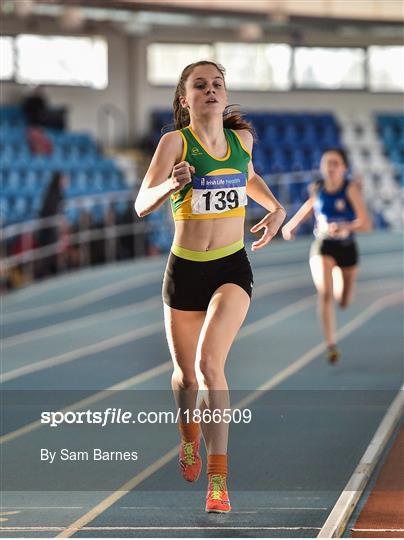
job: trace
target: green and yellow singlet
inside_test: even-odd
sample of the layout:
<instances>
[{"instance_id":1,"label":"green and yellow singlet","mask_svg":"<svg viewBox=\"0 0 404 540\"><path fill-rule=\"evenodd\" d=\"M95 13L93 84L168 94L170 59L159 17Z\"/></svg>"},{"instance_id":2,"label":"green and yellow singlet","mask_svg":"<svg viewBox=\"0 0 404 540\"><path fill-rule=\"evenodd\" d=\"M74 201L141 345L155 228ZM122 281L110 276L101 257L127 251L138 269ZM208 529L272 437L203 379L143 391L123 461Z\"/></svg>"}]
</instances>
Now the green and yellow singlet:
<instances>
[{"instance_id":1,"label":"green and yellow singlet","mask_svg":"<svg viewBox=\"0 0 404 540\"><path fill-rule=\"evenodd\" d=\"M185 160L196 169L191 181L170 197L174 220L212 219L239 216L244 216L247 202L246 188L248 177L248 165L251 159L251 154L244 146L238 134L233 130L224 128L225 135L228 147L226 155L222 158L213 157L190 127L186 127L178 131L182 137L184 146L181 161Z\"/></svg>"}]
</instances>

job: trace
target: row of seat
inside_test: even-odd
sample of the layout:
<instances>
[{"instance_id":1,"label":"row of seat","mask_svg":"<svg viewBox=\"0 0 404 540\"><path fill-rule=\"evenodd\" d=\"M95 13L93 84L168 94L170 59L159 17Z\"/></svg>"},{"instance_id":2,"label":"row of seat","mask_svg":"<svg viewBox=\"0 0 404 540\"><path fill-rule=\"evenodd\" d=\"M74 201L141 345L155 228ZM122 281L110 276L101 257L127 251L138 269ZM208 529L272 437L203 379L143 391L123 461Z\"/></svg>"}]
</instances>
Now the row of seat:
<instances>
[{"instance_id":1,"label":"row of seat","mask_svg":"<svg viewBox=\"0 0 404 540\"><path fill-rule=\"evenodd\" d=\"M19 127L21 128L26 126L26 121L22 110L20 107L11 105L4 105L0 107L0 128L12 128Z\"/></svg>"},{"instance_id":2,"label":"row of seat","mask_svg":"<svg viewBox=\"0 0 404 540\"><path fill-rule=\"evenodd\" d=\"M376 113L375 116L376 121L381 129L388 126L400 130L404 129L404 114L400 113L392 113L386 114Z\"/></svg>"},{"instance_id":3,"label":"row of seat","mask_svg":"<svg viewBox=\"0 0 404 540\"><path fill-rule=\"evenodd\" d=\"M257 171L262 175L292 171L310 170L318 168L321 155L325 148L341 146L339 128L334 116L330 113L283 113L251 112L245 115L245 119L251 122L257 134L257 142L254 147L254 164ZM152 114L153 139L156 145L161 135L162 128L172 125L173 121L172 112L159 110Z\"/></svg>"},{"instance_id":4,"label":"row of seat","mask_svg":"<svg viewBox=\"0 0 404 540\"><path fill-rule=\"evenodd\" d=\"M95 172L91 181L87 180L85 176L79 176L69 179L66 194L69 197L92 194L107 193L113 191L127 190L127 186L119 175L113 175L106 178ZM48 183L40 181L32 177L26 179L11 177L2 184L2 194L9 196L19 195L26 196L42 195Z\"/></svg>"},{"instance_id":5,"label":"row of seat","mask_svg":"<svg viewBox=\"0 0 404 540\"><path fill-rule=\"evenodd\" d=\"M117 168L113 161L108 159L93 156L89 155L79 159L75 157L69 161L52 154L48 156L40 155L32 155L28 157L24 157L17 160L0 160L0 170L12 167L16 170L26 169L30 168L35 171L44 170L61 170L69 173L72 171L76 171L88 169L101 170Z\"/></svg>"},{"instance_id":6,"label":"row of seat","mask_svg":"<svg viewBox=\"0 0 404 540\"><path fill-rule=\"evenodd\" d=\"M122 191L128 188L122 174L113 160L104 158L99 152L95 141L90 134L47 129L42 130L52 143L52 153L48 155L33 155L30 150L27 137L27 124L21 108L13 106L1 106L0 111L0 178L2 187L1 208L1 217L2 225L14 223L37 217L45 191L54 171L62 171L69 179L65 194L66 198Z\"/></svg>"},{"instance_id":7,"label":"row of seat","mask_svg":"<svg viewBox=\"0 0 404 540\"><path fill-rule=\"evenodd\" d=\"M257 111L252 111L245 113L242 111L243 116L248 120L252 121L256 130L269 124L283 128L288 125L293 125L298 127L305 128L309 123L319 128L332 125L337 126L333 113L329 112L319 113L321 112L279 112ZM152 129L159 129L163 126L174 123L172 111L164 109L152 111Z\"/></svg>"},{"instance_id":8,"label":"row of seat","mask_svg":"<svg viewBox=\"0 0 404 540\"><path fill-rule=\"evenodd\" d=\"M65 153L76 152L82 155L90 153L97 154L98 150L94 142L91 144L85 143L85 144L75 141L64 141L60 142L52 143L52 149L55 151ZM15 152L21 149L30 149L26 138L18 137L13 138L4 137L0 139L0 154L7 152Z\"/></svg>"},{"instance_id":9,"label":"row of seat","mask_svg":"<svg viewBox=\"0 0 404 540\"><path fill-rule=\"evenodd\" d=\"M399 113L395 114L391 113L392 114L379 114L375 116L380 138L384 146L384 150L386 155L392 163L396 166L404 165L404 115Z\"/></svg>"},{"instance_id":10,"label":"row of seat","mask_svg":"<svg viewBox=\"0 0 404 540\"><path fill-rule=\"evenodd\" d=\"M42 204L42 196L26 197L21 196L11 197L7 197L0 194L0 225L9 225L37 218ZM94 222L100 222L104 221L105 215L107 210L111 205L93 204L90 199L86 209L90 214ZM80 217L81 208L66 206L64 213L71 224L77 223ZM127 201L117 201L112 204L112 207L117 215L120 216L127 211L128 205Z\"/></svg>"}]
</instances>

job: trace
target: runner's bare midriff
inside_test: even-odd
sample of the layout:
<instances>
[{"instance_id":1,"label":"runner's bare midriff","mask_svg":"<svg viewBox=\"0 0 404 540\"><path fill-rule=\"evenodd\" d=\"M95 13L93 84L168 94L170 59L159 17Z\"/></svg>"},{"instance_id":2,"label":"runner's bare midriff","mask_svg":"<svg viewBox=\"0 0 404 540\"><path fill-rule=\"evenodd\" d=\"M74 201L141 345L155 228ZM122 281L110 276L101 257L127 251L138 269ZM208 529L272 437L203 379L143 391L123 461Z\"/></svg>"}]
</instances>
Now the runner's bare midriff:
<instances>
[{"instance_id":1,"label":"runner's bare midriff","mask_svg":"<svg viewBox=\"0 0 404 540\"><path fill-rule=\"evenodd\" d=\"M238 241L244 237L244 217L230 217L228 218L197 220L183 220L175 222L175 227L174 244L183 248L196 251L208 251L224 247Z\"/></svg>"}]
</instances>

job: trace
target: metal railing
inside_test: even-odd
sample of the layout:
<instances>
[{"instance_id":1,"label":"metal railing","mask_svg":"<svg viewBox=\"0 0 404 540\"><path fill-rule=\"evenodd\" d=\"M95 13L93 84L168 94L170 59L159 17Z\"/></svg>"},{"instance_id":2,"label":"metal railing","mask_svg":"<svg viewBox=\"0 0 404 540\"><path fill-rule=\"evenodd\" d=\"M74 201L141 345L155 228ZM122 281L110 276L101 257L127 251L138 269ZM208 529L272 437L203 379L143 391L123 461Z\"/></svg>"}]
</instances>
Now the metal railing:
<instances>
[{"instance_id":1,"label":"metal railing","mask_svg":"<svg viewBox=\"0 0 404 540\"><path fill-rule=\"evenodd\" d=\"M49 218L30 220L1 228L1 246L0 277L5 278L14 268L19 268L28 282L38 277L35 266L40 262L53 257L57 272L65 271L70 268L87 266L93 262L91 253L95 243L99 242L98 249L99 262L109 263L128 257L122 250L122 239L126 238L126 249L130 256L136 257L158 252L161 248L152 236L158 236L171 239L174 228L169 205L163 205L157 217L154 213L150 218L139 220L133 207L137 192L132 190L90 195L68 199L65 205L66 214L73 208L80 216L76 224L70 225L64 213ZM303 185L318 177L318 171L300 171L292 173L282 173L266 176L265 180L289 213L293 213L298 205L296 195L291 192L301 183L301 199L305 199L306 193ZM57 241L40 246L36 240L44 229L52 229ZM249 222L261 219L264 209L251 203L247 216ZM102 220L94 226L91 222L94 207L103 208ZM127 223L114 209L116 204L126 203ZM67 260L73 249L75 258L74 264Z\"/></svg>"}]
</instances>

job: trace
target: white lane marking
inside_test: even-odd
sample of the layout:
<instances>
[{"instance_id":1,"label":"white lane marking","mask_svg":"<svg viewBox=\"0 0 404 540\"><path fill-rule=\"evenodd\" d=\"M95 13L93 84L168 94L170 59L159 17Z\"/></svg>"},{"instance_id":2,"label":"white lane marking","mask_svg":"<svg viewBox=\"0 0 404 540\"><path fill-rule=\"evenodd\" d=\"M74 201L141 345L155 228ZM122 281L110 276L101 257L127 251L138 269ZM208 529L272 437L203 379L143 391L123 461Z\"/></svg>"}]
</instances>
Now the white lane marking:
<instances>
[{"instance_id":1,"label":"white lane marking","mask_svg":"<svg viewBox=\"0 0 404 540\"><path fill-rule=\"evenodd\" d=\"M150 273L150 271L121 280L118 284L114 283L107 285L102 285L84 295L89 299L95 301L106 297L126 289L132 287L132 280L134 280L134 284L145 279L149 282L149 278L151 283L161 281L164 270L164 265L161 269L161 261L159 264L159 270ZM45 306L41 306L22 309L14 311L7 316L7 323L28 319L37 316L38 314L43 315L49 313L64 311L72 308L69 306L78 307L89 302L89 300L82 301L83 294L81 293L74 297L68 300L54 302ZM258 273L265 270L261 267L256 272ZM300 261L291 264L292 267L300 263ZM3 312L7 313L7 307L6 305ZM114 281L114 276L111 274L111 280ZM297 255L293 251L293 256ZM110 294L105 294L110 290ZM133 268L135 273L136 267ZM32 312L32 317L29 316Z\"/></svg>"},{"instance_id":2,"label":"white lane marking","mask_svg":"<svg viewBox=\"0 0 404 540\"><path fill-rule=\"evenodd\" d=\"M79 530L88 531L126 531L149 530L168 530L166 531L175 530L253 530L293 531L306 530L319 530L319 527L312 527L302 526L293 527L275 526L271 527L265 526L239 526L241 527L233 526L220 526L212 527L214 526L201 527L203 526L195 527L150 527L107 527L82 527L73 530L72 535ZM38 527L0 527L0 530L5 531L39 531L58 531L63 530L63 527ZM65 537L60 535L59 535L56 537Z\"/></svg>"},{"instance_id":3,"label":"white lane marking","mask_svg":"<svg viewBox=\"0 0 404 540\"><path fill-rule=\"evenodd\" d=\"M404 528L354 528L350 530L353 532L404 532Z\"/></svg>"},{"instance_id":4,"label":"white lane marking","mask_svg":"<svg viewBox=\"0 0 404 540\"><path fill-rule=\"evenodd\" d=\"M108 320L125 316L137 309L142 310L146 310L161 306L162 308L162 300L161 294L152 297L144 301L133 303L129 305L109 310L100 314L99 313L73 319L72 321L66 321L9 337L2 340L2 344L4 348L15 346L28 341L54 335L78 328L82 328L83 325L102 322L104 320ZM281 291L289 287L297 288L309 282L309 278L296 279L297 275L290 278L264 284L256 288L254 294L265 294L272 291Z\"/></svg>"},{"instance_id":5,"label":"white lane marking","mask_svg":"<svg viewBox=\"0 0 404 540\"><path fill-rule=\"evenodd\" d=\"M346 527L347 523L359 500L383 451L391 436L397 424L402 416L404 400L404 385L403 385L388 409L366 450L341 494L324 524L319 533L317 538L330 538L341 537Z\"/></svg>"},{"instance_id":6,"label":"white lane marking","mask_svg":"<svg viewBox=\"0 0 404 540\"><path fill-rule=\"evenodd\" d=\"M27 320L48 314L61 312L70 310L107 297L130 288L138 284L159 282L162 278L162 271L161 269L152 273L148 272L141 275L128 278L119 282L101 286L85 294L80 294L68 300L60 302L59 301L43 306L27 308L12 312L7 317L3 324L7 324L23 320ZM276 260L270 257L267 269L260 267L254 272L257 276L261 271L266 273L271 270L271 266ZM288 266L297 266L306 262L305 259L285 264ZM366 256L366 261L373 258L380 259L380 255L375 254ZM287 254L295 257L295 252L293 251ZM7 313L6 306L2 312Z\"/></svg>"},{"instance_id":7,"label":"white lane marking","mask_svg":"<svg viewBox=\"0 0 404 540\"><path fill-rule=\"evenodd\" d=\"M251 323L241 328L235 341L238 339L244 338L269 327L276 323L281 321L306 309L314 305L315 301L316 295L310 295L299 300L283 308L272 314Z\"/></svg>"},{"instance_id":8,"label":"white lane marking","mask_svg":"<svg viewBox=\"0 0 404 540\"><path fill-rule=\"evenodd\" d=\"M119 489L112 493L98 504L62 531L58 537L70 537L78 530L85 526L112 505L132 490L138 485L172 460L178 453L178 447L176 446L166 453L153 463L147 467L140 473L133 477L119 488Z\"/></svg>"},{"instance_id":9,"label":"white lane marking","mask_svg":"<svg viewBox=\"0 0 404 540\"><path fill-rule=\"evenodd\" d=\"M112 395L111 392L116 392L135 385L160 375L170 370L171 366L171 361L165 363L145 371L141 373L94 394L85 399L67 406L62 412L70 410L74 410L94 403ZM267 323L267 327L272 325L288 316L296 314L299 310L308 308L305 301L312 297L306 297L280 310L274 314L265 318ZM41 427L40 421L34 421L12 432L10 432L0 437L0 444L10 441ZM255 332L262 330L261 319L242 328L236 337L235 341L252 334L250 327L254 327ZM325 346L320 344L314 352L319 354L325 350ZM303 356L302 359L303 363L308 363L311 357L309 353L308 359ZM378 280L377 283L369 284L368 290L379 284ZM342 338L339 333L336 334ZM314 354L312 349L311 354Z\"/></svg>"},{"instance_id":10,"label":"white lane marking","mask_svg":"<svg viewBox=\"0 0 404 540\"><path fill-rule=\"evenodd\" d=\"M163 322L159 321L149 325L99 342L95 344L87 345L71 351L11 370L0 375L0 384L15 379L19 377L75 360L84 356L109 349L124 343L127 343L161 331L163 328ZM293 288L293 284L282 279L282 282L262 285L261 294L263 296L274 290L279 290L283 287L288 288ZM268 317L262 319L264 326L273 324L272 319L277 322L277 314L280 314L281 320L285 317L284 308ZM301 300L288 307L297 305L297 309L304 309L308 306ZM255 322L244 328L245 332L249 327L254 328L259 323ZM301 286L294 280L296 287ZM315 296L310 296L312 302ZM254 332L259 330L253 330Z\"/></svg>"},{"instance_id":11,"label":"white lane marking","mask_svg":"<svg viewBox=\"0 0 404 540\"><path fill-rule=\"evenodd\" d=\"M31 506L12 506L6 507L8 506L4 506L1 508L7 509L32 510L53 509L81 509L84 507L80 506Z\"/></svg>"},{"instance_id":12,"label":"white lane marking","mask_svg":"<svg viewBox=\"0 0 404 540\"><path fill-rule=\"evenodd\" d=\"M108 309L94 314L76 318L58 323L44 326L38 329L16 334L2 340L2 344L4 348L20 345L28 341L56 335L85 325L96 324L105 320L123 317L130 314L138 305L140 309L151 309L161 303L161 295L156 295L147 300L112 309ZM254 296L272 291L279 292L289 288L288 283L297 288L312 284L309 272L302 277L301 272L276 281L270 281L256 287L254 291ZM271 268L265 269L261 268L254 272L255 279L267 278ZM381 270L373 268L365 273L366 277L379 274ZM358 284L366 283L367 280L359 279Z\"/></svg>"},{"instance_id":13,"label":"white lane marking","mask_svg":"<svg viewBox=\"0 0 404 540\"><path fill-rule=\"evenodd\" d=\"M75 410L80 407L87 406L106 397L110 397L113 392L117 392L123 389L148 380L169 370L172 366L171 362L167 362L121 382L84 399L68 406L61 411ZM302 310L307 309L313 302L313 296L298 301L287 306L269 317L265 317L266 323L265 329L288 317L297 313ZM0 437L0 444L7 442L41 427L42 425L39 420L30 423L12 432L6 434ZM244 333L240 332L236 337L235 341L241 339L261 330L264 328L260 320L247 325ZM105 350L105 345L101 345L101 350ZM162 327L162 323L158 323Z\"/></svg>"},{"instance_id":14,"label":"white lane marking","mask_svg":"<svg viewBox=\"0 0 404 540\"><path fill-rule=\"evenodd\" d=\"M143 275L131 277L109 285L103 286L87 293L82 294L64 301L52 303L43 306L28 308L14 312L5 317L3 324L7 324L27 320L45 315L59 313L84 306L132 288L141 286L147 284L156 282L158 278L161 279L161 271L149 273ZM5 309L2 314L6 313Z\"/></svg>"},{"instance_id":15,"label":"white lane marking","mask_svg":"<svg viewBox=\"0 0 404 540\"><path fill-rule=\"evenodd\" d=\"M274 507L270 506L264 507L254 506L254 513L258 510L283 510L287 511L292 510L305 510L303 511L310 510L327 510L327 507ZM147 509L162 510L166 510L168 507L160 506L121 506L118 508L125 509L132 509L143 510ZM200 507L196 507L192 510L200 510ZM193 509L187 506L187 510L191 510ZM246 512L250 512L250 510L246 510Z\"/></svg>"},{"instance_id":16,"label":"white lane marking","mask_svg":"<svg viewBox=\"0 0 404 540\"><path fill-rule=\"evenodd\" d=\"M54 279L49 279L45 282L35 283L23 289L9 293L6 298L6 302L11 307L20 302L53 289L64 288L67 286L73 285L81 281L85 283L88 280L93 280L94 276L102 274L106 276L111 275L111 279L114 279L114 274L118 271L122 270L127 272L131 271L136 272L145 270L150 273L150 268L158 268L163 272L168 256L168 254L153 260L148 257L134 260L129 263L114 263L98 268L88 268L79 270L75 273L59 276ZM279 256L289 252L291 246L287 245L281 250L273 248L282 246L271 246L271 251L268 259L270 262L276 260ZM295 257L297 251L302 250L302 256L308 248L309 244L301 242L294 245L292 251Z\"/></svg>"},{"instance_id":17,"label":"white lane marking","mask_svg":"<svg viewBox=\"0 0 404 540\"><path fill-rule=\"evenodd\" d=\"M18 514L21 512L18 510L16 511L0 511L0 522L5 522L9 520L9 518L7 517L2 517L5 516L9 516Z\"/></svg>"},{"instance_id":18,"label":"white lane marking","mask_svg":"<svg viewBox=\"0 0 404 540\"><path fill-rule=\"evenodd\" d=\"M141 313L150 309L161 307L162 303L161 295L157 295L146 300L133 303L126 306L108 310L104 312L73 319L72 321L66 321L23 333L14 335L8 338L2 339L2 345L4 349L19 345L24 343L42 338L46 338L77 329L81 329L85 326L93 324L98 324L106 320L108 321L123 317L132 314L132 312Z\"/></svg>"},{"instance_id":19,"label":"white lane marking","mask_svg":"<svg viewBox=\"0 0 404 540\"><path fill-rule=\"evenodd\" d=\"M100 515L117 501L127 494L143 481L166 464L178 454L178 447L176 446L170 450L158 460L127 482L85 514L76 520L62 532L57 536L65 538L72 536L79 529L83 527ZM291 375L306 365L325 349L325 345L321 344L316 346L299 358L289 366L276 375L272 377L260 387L260 392L253 392L246 398L234 405L234 408L242 408L246 403L250 403L262 395L263 390L268 390ZM376 301L360 315L345 325L340 332L344 337L352 332L359 326L363 324L377 313L390 305L394 305L398 300L398 294L393 295L388 295Z\"/></svg>"},{"instance_id":20,"label":"white lane marking","mask_svg":"<svg viewBox=\"0 0 404 540\"><path fill-rule=\"evenodd\" d=\"M135 272L142 271L146 268L148 272L152 268L164 268L167 258L167 254L159 258L151 260L150 257L142 257L135 260L108 264L98 268L88 268L82 269L76 272L50 279L40 283L35 283L21 290L9 292L5 300L5 304L10 304L10 307L18 303L34 296L39 295L46 291L65 287L81 281L93 280L94 276L101 274L108 276L108 274L115 274L117 270L131 271ZM297 251L302 251L303 256L308 250L311 242L299 237L292 245L275 240L271 245L269 250L254 253L253 256L259 262L263 261L274 262L278 257L291 252L295 255ZM360 246L363 251L363 257L366 258L372 254L364 251L368 244L367 240L371 241L372 252L379 247L386 248L386 235L373 233L367 236L362 235L360 239ZM401 251L402 247L401 236L397 233L397 246L392 245L392 250ZM393 233L388 233L387 237L389 241L396 240ZM248 252L248 246L246 243L246 248ZM302 258L302 263L306 260Z\"/></svg>"},{"instance_id":21,"label":"white lane marking","mask_svg":"<svg viewBox=\"0 0 404 540\"><path fill-rule=\"evenodd\" d=\"M158 376L172 369L172 361L167 362L159 365L118 383L70 405L69 405L60 411L64 412L77 410L102 400L110 398L113 394L132 386L134 386ZM0 437L0 444L3 444L42 427L42 425L39 420L30 423L12 432L10 432Z\"/></svg>"},{"instance_id":22,"label":"white lane marking","mask_svg":"<svg viewBox=\"0 0 404 540\"><path fill-rule=\"evenodd\" d=\"M120 345L146 337L163 330L163 322L159 321L148 325L108 339L67 352L57 356L52 357L12 370L0 375L0 382L3 383L15 379L19 377L59 365L87 356L113 348Z\"/></svg>"},{"instance_id":23,"label":"white lane marking","mask_svg":"<svg viewBox=\"0 0 404 540\"><path fill-rule=\"evenodd\" d=\"M0 375L0 384L16 378L67 362L74 360L92 352L98 352L99 348L110 348L120 344L118 340L122 337L122 343L132 340L128 336L135 333L133 340L143 337L141 328L137 330L105 340L96 344L90 345L64 353L55 357L52 357L8 371ZM273 317L277 323L277 314L281 314L281 319L285 318L285 314L280 309L278 312L240 329L239 335L250 332L255 324L259 330L260 321L266 321L266 324L271 323ZM271 284L266 284L262 285L261 294L263 296L269 293L272 289L280 291L282 287L289 288L293 288L287 285L288 280L284 280ZM360 288L360 292L371 289L376 288L380 285L385 285L385 280L371 280ZM312 297L306 297L305 299L299 300L296 304L300 307L305 308L305 301ZM148 309L146 300L144 305L144 309ZM388 282L389 287L396 282ZM296 288L301 286L295 281ZM160 332L161 328L157 327L156 332ZM152 306L155 300L150 299ZM255 292L260 292L259 286ZM139 332L139 337L136 337L136 332ZM299 302L304 302L301 307ZM150 335L147 330L145 335ZM114 340L111 346L111 340ZM288 307L296 305L292 304ZM282 310L289 309L287 307Z\"/></svg>"},{"instance_id":24,"label":"white lane marking","mask_svg":"<svg viewBox=\"0 0 404 540\"><path fill-rule=\"evenodd\" d=\"M62 290L78 283L86 284L89 280L92 284L95 278L102 276L109 279L116 278L116 274L119 273L119 279L130 273L132 275L145 268L148 273L152 267L159 267L163 264L160 260L157 265L149 260L146 265L139 265L134 260L128 264L121 262L108 264L98 267L88 267L66 274L62 274L53 278L49 278L44 281L36 282L30 284L19 290L10 292L5 298L7 307L13 307L17 304L31 298L56 289Z\"/></svg>"}]
</instances>

